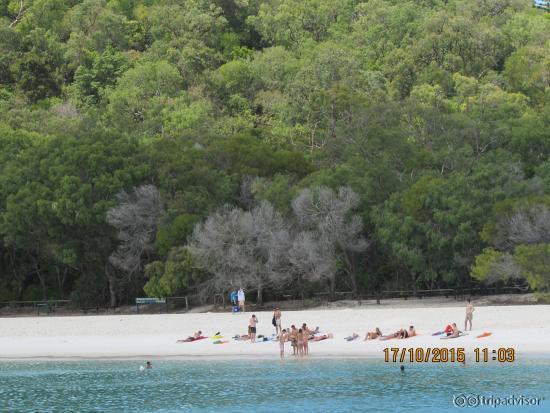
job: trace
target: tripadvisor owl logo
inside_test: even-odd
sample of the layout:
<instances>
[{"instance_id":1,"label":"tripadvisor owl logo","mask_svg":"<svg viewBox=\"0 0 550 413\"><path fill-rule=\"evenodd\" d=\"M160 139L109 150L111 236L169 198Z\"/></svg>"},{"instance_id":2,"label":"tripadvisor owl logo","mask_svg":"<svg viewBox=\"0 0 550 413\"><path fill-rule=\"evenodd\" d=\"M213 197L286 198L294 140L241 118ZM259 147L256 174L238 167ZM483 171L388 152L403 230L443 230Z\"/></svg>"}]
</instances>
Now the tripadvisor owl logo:
<instances>
[{"instance_id":1,"label":"tripadvisor owl logo","mask_svg":"<svg viewBox=\"0 0 550 413\"><path fill-rule=\"evenodd\" d=\"M544 399L544 397L538 397L519 395L511 395L503 397L488 395L490 396L475 394L457 394L453 396L453 406L461 408L474 408L480 406L489 406L493 407L502 406L539 406Z\"/></svg>"}]
</instances>

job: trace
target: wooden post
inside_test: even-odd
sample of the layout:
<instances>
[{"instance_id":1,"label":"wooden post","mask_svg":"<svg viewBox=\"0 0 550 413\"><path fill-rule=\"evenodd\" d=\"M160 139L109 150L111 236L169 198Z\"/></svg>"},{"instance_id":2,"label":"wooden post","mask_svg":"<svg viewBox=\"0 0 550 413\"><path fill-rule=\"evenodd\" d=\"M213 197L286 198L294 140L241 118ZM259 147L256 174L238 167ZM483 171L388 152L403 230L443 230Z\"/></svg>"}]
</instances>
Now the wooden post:
<instances>
[{"instance_id":1,"label":"wooden post","mask_svg":"<svg viewBox=\"0 0 550 413\"><path fill-rule=\"evenodd\" d=\"M186 311L187 313L189 309L188 298L189 297L185 296Z\"/></svg>"}]
</instances>

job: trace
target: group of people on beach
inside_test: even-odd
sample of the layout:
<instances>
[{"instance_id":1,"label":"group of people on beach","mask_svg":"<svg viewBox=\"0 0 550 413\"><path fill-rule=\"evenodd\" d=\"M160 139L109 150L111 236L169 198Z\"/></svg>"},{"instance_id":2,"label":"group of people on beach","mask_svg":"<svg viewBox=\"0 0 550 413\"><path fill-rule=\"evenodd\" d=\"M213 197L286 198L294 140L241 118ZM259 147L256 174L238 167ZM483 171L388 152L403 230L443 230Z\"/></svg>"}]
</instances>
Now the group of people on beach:
<instances>
[{"instance_id":1,"label":"group of people on beach","mask_svg":"<svg viewBox=\"0 0 550 413\"><path fill-rule=\"evenodd\" d=\"M387 335L383 335L381 331L378 327L373 331L367 332L365 336L364 341L376 339L383 340L387 340L395 338L399 339L403 339L416 336L417 334L415 328L411 325L408 329L402 328L393 333Z\"/></svg>"},{"instance_id":2,"label":"group of people on beach","mask_svg":"<svg viewBox=\"0 0 550 413\"><path fill-rule=\"evenodd\" d=\"M308 327L306 323L302 324L301 328L297 328L294 324L289 328L282 328L282 313L279 307L274 309L272 320L272 323L275 328L276 340L279 344L280 350L280 357L284 359L285 353L285 343L290 341L293 351L293 355L301 357L309 355L309 341L321 341L332 337L332 334L319 335L320 331L318 326L312 330Z\"/></svg>"},{"instance_id":3,"label":"group of people on beach","mask_svg":"<svg viewBox=\"0 0 550 413\"><path fill-rule=\"evenodd\" d=\"M417 334L415 328L411 325L408 330L403 328L400 329L395 332L388 335L383 335L380 329L377 326L374 331L367 332L365 336L364 341L377 339L381 340L398 339L404 339L416 336ZM445 334L447 338L456 338L465 333L458 329L457 324L453 322L452 324L448 324L443 331L434 333L433 335L438 335ZM465 326L464 330L467 331L469 322L470 332L472 328L473 313L475 309L470 299L467 300L466 311Z\"/></svg>"},{"instance_id":4,"label":"group of people on beach","mask_svg":"<svg viewBox=\"0 0 550 413\"><path fill-rule=\"evenodd\" d=\"M276 336L279 343L280 349L280 357L284 358L285 353L284 348L286 342L290 342L293 350L293 355L301 357L309 355L309 341L321 341L333 337L331 333L327 334L319 335L319 327L313 330L309 329L306 323L303 323L301 328L297 328L294 324L288 329L282 329L280 333Z\"/></svg>"},{"instance_id":5,"label":"group of people on beach","mask_svg":"<svg viewBox=\"0 0 550 413\"><path fill-rule=\"evenodd\" d=\"M229 294L231 305L232 303L233 309L233 313L240 312L244 313L245 311L245 293L242 287L237 290L233 291Z\"/></svg>"},{"instance_id":6,"label":"group of people on beach","mask_svg":"<svg viewBox=\"0 0 550 413\"><path fill-rule=\"evenodd\" d=\"M312 330L304 322L300 329L293 325L289 328L282 328L282 312L277 306L273 311L272 324L275 329L275 333L269 338L261 335L257 337L262 341L275 341L279 343L280 351L280 357L284 359L285 353L285 343L290 341L294 356L303 357L309 355L309 341L321 341L334 337L331 333L321 335L318 327ZM412 324L408 329L401 328L394 332L386 335L383 334L379 327L365 334L364 341L375 340L405 339L413 337L417 335L415 328ZM256 342L257 336L257 325L259 321L254 313L248 321L248 333L243 335L237 335L232 338L236 340ZM435 333L432 335L446 335L441 338L456 338L466 333L459 330L456 323L448 323L444 330ZM468 298L466 308L465 331L467 331L468 323L471 331L473 318L474 306ZM193 335L177 342L191 342L205 338L200 330ZM354 332L352 336L344 338L348 341L356 340L360 336ZM244 299L238 300L244 310ZM216 333L215 338L221 334ZM483 333L486 335L491 333Z\"/></svg>"}]
</instances>

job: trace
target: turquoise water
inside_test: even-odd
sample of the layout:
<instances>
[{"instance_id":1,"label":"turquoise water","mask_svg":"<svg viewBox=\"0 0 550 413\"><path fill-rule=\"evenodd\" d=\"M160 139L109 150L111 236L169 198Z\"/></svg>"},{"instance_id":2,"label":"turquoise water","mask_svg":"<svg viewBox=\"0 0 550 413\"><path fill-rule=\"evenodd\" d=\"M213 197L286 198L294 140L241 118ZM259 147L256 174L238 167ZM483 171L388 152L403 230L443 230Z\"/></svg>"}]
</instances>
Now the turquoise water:
<instances>
[{"instance_id":1,"label":"turquoise water","mask_svg":"<svg viewBox=\"0 0 550 413\"><path fill-rule=\"evenodd\" d=\"M462 366L447 364L407 364L404 374L400 372L398 365L363 359L311 359L279 361L275 360L240 360L230 361L153 360L154 369L145 371L139 371L140 361L55 361L33 362L0 362L0 412L245 412L326 412L371 411L438 412L448 409L455 411L476 411L539 412L550 411L550 360L521 360L511 365L486 364ZM544 398L538 405L501 407L456 408L453 404L453 396L458 397L458 403L473 401L460 398L462 394L500 397L519 396Z\"/></svg>"}]
</instances>

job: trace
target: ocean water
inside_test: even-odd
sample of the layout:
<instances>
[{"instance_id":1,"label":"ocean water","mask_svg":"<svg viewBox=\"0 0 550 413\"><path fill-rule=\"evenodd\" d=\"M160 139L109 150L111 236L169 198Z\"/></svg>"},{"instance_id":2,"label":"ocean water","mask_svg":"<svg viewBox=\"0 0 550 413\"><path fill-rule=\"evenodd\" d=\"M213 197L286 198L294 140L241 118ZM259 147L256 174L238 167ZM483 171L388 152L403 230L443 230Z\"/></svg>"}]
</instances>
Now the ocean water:
<instances>
[{"instance_id":1,"label":"ocean water","mask_svg":"<svg viewBox=\"0 0 550 413\"><path fill-rule=\"evenodd\" d=\"M470 411L479 412L550 412L550 359L523 359L509 365L470 363L464 367L457 364L405 364L404 374L396 364L364 359L311 359L267 360L153 360L153 370L140 371L141 361L48 361L0 362L0 412L242 412L391 412L396 411L411 412ZM488 402L503 398L516 405L494 407L480 404L479 396ZM527 399L519 404L522 396Z\"/></svg>"}]
</instances>

